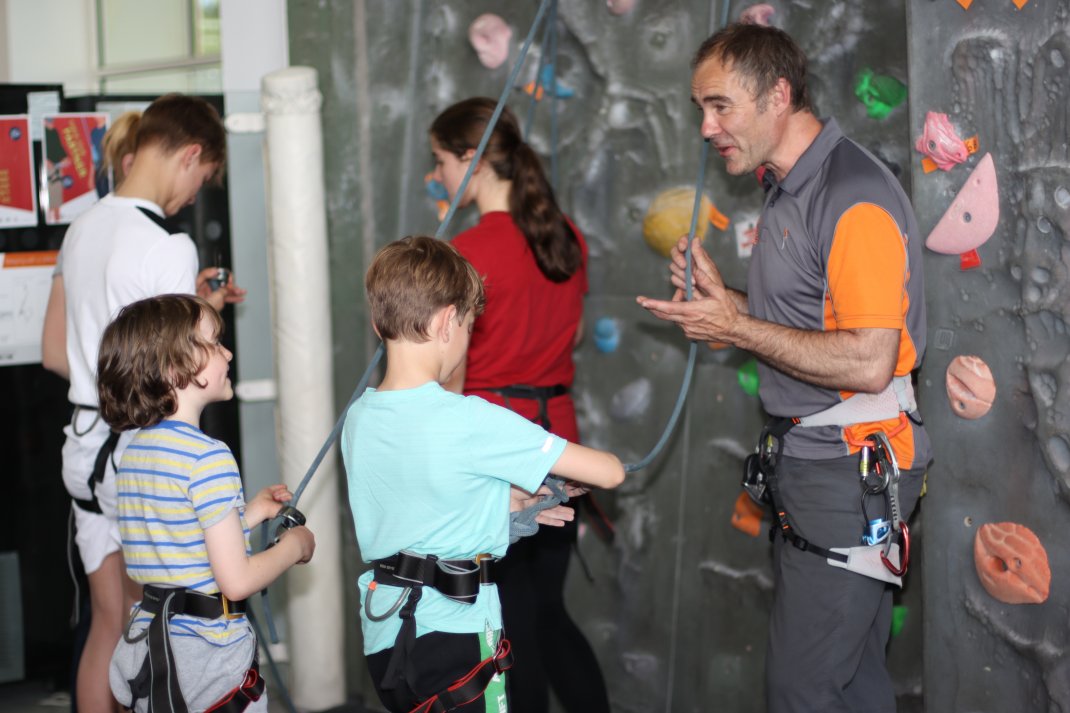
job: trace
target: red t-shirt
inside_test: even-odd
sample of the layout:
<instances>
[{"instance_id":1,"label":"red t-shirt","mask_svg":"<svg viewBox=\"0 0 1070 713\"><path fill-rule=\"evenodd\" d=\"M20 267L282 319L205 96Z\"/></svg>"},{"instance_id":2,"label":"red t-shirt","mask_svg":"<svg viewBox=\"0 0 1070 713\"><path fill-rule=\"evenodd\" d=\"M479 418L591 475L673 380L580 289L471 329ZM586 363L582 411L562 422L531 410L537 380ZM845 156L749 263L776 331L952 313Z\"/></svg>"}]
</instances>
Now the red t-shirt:
<instances>
[{"instance_id":1,"label":"red t-shirt","mask_svg":"<svg viewBox=\"0 0 1070 713\"><path fill-rule=\"evenodd\" d=\"M583 258L581 268L563 283L553 283L540 271L524 237L507 212L490 212L481 216L479 224L457 236L452 243L485 280L486 309L476 322L468 351L465 390L500 404L504 403L502 398L484 390L512 385L547 386L562 385L571 386L574 374L572 352L583 309L583 297L587 291L587 246L580 232L572 225L581 247ZM569 440L577 440L574 411L570 397L564 396L550 400L550 418L553 432ZM526 399L510 399L510 408L533 420L538 414L537 403Z\"/></svg>"}]
</instances>

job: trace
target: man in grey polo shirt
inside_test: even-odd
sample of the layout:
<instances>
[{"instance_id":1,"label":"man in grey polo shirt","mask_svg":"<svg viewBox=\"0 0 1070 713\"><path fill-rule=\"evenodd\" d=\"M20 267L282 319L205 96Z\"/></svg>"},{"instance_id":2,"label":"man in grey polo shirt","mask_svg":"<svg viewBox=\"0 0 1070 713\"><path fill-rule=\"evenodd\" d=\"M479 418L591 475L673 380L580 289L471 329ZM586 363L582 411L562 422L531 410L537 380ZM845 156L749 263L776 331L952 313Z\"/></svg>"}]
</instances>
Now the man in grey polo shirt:
<instances>
[{"instance_id":1,"label":"man in grey polo shirt","mask_svg":"<svg viewBox=\"0 0 1070 713\"><path fill-rule=\"evenodd\" d=\"M885 515L888 499L878 491L863 497L859 449L872 456L878 442L867 437L881 431L899 466L898 508L904 522L915 506L932 451L914 401L910 377L924 353L925 321L920 237L911 207L896 179L872 155L844 136L835 121L814 116L806 83L806 58L789 36L776 28L734 24L708 38L692 62L692 99L702 113L701 135L713 143L732 176L758 172L767 191L745 292L726 287L713 260L698 244L692 250L694 300L684 302L686 237L672 251L672 281L677 290L672 302L637 297L639 304L661 319L678 324L689 339L744 349L758 357L762 406L778 425L786 427L775 469L780 504L790 525L788 538L774 538L775 591L766 663L767 706L774 713L811 711L884 713L896 710L894 690L884 662L891 622L892 584L830 563L829 549L860 547L869 520Z\"/></svg>"}]
</instances>

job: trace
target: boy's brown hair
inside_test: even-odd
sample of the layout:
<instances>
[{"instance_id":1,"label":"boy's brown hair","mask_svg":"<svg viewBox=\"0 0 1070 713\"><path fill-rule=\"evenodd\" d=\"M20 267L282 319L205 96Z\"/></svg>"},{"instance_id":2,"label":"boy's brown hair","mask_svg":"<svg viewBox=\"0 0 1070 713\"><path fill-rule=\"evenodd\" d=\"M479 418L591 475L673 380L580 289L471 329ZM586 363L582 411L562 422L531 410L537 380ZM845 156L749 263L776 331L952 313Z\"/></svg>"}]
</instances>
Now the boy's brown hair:
<instances>
[{"instance_id":1,"label":"boy's brown hair","mask_svg":"<svg viewBox=\"0 0 1070 713\"><path fill-rule=\"evenodd\" d=\"M461 320L471 311L476 316L482 313L485 302L483 283L473 266L447 242L424 236L409 236L383 247L376 255L365 276L365 286L372 320L381 338L425 342L430 338L428 331L432 317L438 310L453 305L456 309Z\"/></svg>"},{"instance_id":2,"label":"boy's brown hair","mask_svg":"<svg viewBox=\"0 0 1070 713\"><path fill-rule=\"evenodd\" d=\"M101 417L115 430L120 431L155 425L174 413L178 405L175 391L191 383L207 362L213 344L204 341L199 329L200 320L206 315L214 324L216 335L222 332L223 322L217 311L204 299L190 295L169 294L142 300L124 307L104 331L99 352L97 382Z\"/></svg>"}]
</instances>

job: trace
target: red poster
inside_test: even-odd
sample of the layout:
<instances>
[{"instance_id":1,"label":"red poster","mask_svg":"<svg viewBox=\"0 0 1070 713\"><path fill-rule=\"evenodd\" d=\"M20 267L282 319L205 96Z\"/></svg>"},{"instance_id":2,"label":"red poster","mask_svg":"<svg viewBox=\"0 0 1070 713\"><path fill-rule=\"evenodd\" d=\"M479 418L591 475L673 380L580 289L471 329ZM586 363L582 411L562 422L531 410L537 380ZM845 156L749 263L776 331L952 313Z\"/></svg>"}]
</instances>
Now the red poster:
<instances>
[{"instance_id":1,"label":"red poster","mask_svg":"<svg viewBox=\"0 0 1070 713\"><path fill-rule=\"evenodd\" d=\"M108 121L108 114L56 114L45 116L42 146L42 201L47 224L69 223L107 193L110 187L106 172L101 172L102 158L101 148Z\"/></svg>"},{"instance_id":2,"label":"red poster","mask_svg":"<svg viewBox=\"0 0 1070 713\"><path fill-rule=\"evenodd\" d=\"M32 142L29 132L28 116L23 115L15 116L0 116L0 229L18 227L37 226L36 193L34 189L32 162Z\"/></svg>"}]
</instances>

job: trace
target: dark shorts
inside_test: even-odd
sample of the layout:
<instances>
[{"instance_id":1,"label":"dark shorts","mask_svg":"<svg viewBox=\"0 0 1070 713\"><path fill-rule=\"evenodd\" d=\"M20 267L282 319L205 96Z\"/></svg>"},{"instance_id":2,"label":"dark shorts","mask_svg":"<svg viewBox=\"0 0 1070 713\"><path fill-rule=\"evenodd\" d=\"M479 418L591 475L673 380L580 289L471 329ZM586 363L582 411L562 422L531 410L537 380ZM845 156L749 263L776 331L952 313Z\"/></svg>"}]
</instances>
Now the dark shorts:
<instances>
[{"instance_id":1,"label":"dark shorts","mask_svg":"<svg viewBox=\"0 0 1070 713\"><path fill-rule=\"evenodd\" d=\"M402 680L395 689L383 690L380 685L388 666L393 647L366 656L369 672L377 693L385 708L393 713L407 713L430 697L447 688L470 671L481 662L480 636L476 634L454 634L439 632L432 632L416 638L412 656L416 673L415 690ZM468 713L482 713L488 709L482 696L468 704L452 710ZM498 710L496 703L492 710Z\"/></svg>"},{"instance_id":2,"label":"dark shorts","mask_svg":"<svg viewBox=\"0 0 1070 713\"><path fill-rule=\"evenodd\" d=\"M770 624L766 676L767 708L770 713L895 713L895 696L891 678L886 668L885 651L890 635L893 585L831 566L824 558L795 548L778 536L774 543L775 592ZM824 548L859 546L863 525L857 455L819 461L782 457L777 472L783 504L797 533ZM902 472L899 489L902 517L909 517L921 492L925 470L921 468ZM883 516L883 498L870 496L866 502L870 517Z\"/></svg>"}]
</instances>

